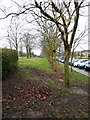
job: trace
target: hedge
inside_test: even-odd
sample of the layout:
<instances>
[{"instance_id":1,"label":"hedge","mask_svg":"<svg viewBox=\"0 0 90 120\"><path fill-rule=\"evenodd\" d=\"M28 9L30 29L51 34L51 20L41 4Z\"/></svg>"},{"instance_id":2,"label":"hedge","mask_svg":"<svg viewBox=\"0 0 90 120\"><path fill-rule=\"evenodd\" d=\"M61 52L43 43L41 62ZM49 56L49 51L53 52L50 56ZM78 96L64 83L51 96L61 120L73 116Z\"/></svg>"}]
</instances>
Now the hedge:
<instances>
[{"instance_id":1,"label":"hedge","mask_svg":"<svg viewBox=\"0 0 90 120\"><path fill-rule=\"evenodd\" d=\"M9 72L10 72L15 68L17 68L18 55L16 50L14 50L3 48L2 51L2 79L5 79L7 76Z\"/></svg>"}]
</instances>

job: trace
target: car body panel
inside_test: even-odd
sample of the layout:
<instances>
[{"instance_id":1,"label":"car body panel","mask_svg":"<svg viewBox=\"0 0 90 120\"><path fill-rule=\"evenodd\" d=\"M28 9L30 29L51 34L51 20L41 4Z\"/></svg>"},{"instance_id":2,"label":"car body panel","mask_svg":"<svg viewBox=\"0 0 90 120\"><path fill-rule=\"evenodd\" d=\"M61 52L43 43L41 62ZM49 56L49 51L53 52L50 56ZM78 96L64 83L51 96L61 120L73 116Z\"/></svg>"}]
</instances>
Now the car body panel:
<instances>
[{"instance_id":1,"label":"car body panel","mask_svg":"<svg viewBox=\"0 0 90 120\"><path fill-rule=\"evenodd\" d=\"M85 62L83 61L87 61L87 59L77 59L79 60L75 61L73 65L74 67L78 67L80 63Z\"/></svg>"},{"instance_id":2,"label":"car body panel","mask_svg":"<svg viewBox=\"0 0 90 120\"><path fill-rule=\"evenodd\" d=\"M85 68L85 66L88 60L84 61L83 61L79 63L78 68Z\"/></svg>"},{"instance_id":3,"label":"car body panel","mask_svg":"<svg viewBox=\"0 0 90 120\"><path fill-rule=\"evenodd\" d=\"M89 70L90 72L90 61L87 61L85 66L85 70Z\"/></svg>"}]
</instances>

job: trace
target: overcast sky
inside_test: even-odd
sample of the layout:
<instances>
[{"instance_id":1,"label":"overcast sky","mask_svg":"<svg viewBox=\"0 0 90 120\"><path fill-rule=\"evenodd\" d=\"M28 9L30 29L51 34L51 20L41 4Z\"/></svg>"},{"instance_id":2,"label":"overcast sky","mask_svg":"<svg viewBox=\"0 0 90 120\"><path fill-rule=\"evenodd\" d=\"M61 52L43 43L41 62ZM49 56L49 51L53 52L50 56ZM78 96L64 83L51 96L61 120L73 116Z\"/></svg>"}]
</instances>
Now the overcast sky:
<instances>
[{"instance_id":1,"label":"overcast sky","mask_svg":"<svg viewBox=\"0 0 90 120\"><path fill-rule=\"evenodd\" d=\"M1 38L0 43L0 47L4 47L7 46L6 40L5 40L4 36L6 36L7 32L7 28L10 22L10 17L9 17L6 19L0 20L0 40ZM78 28L79 32L82 32L84 29L85 25L88 25L88 17L86 17L80 16L79 21ZM11 7L9 10L8 8L8 12L16 11L17 9L17 5L13 4L13 8L12 6L11 8L12 4L11 0L2 0L0 4L3 4L1 5L8 7L6 8ZM87 50L88 48L88 35L82 40L82 44L79 45L76 49L76 51L83 50ZM27 4L26 3L25 1L29 1L31 0L18 0L20 4L25 4L23 3ZM84 8L84 15L87 15L88 9L88 7ZM40 52L39 48L38 50L34 50L35 53L37 54L41 53ZM33 28L35 27L31 24L29 24L30 29L31 28ZM0 16L3 16L2 12L0 12ZM32 31L31 31L32 33L34 32ZM78 31L77 34L78 36Z\"/></svg>"}]
</instances>

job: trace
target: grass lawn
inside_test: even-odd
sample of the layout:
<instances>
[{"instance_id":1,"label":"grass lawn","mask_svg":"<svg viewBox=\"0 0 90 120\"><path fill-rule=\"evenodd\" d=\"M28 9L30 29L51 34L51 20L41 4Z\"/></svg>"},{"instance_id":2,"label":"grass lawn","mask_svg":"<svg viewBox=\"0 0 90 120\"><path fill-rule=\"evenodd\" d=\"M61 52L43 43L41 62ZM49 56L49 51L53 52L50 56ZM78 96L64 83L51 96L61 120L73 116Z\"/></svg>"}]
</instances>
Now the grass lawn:
<instances>
[{"instance_id":1,"label":"grass lawn","mask_svg":"<svg viewBox=\"0 0 90 120\"><path fill-rule=\"evenodd\" d=\"M23 57L19 57L19 66L24 67L33 67L37 69L41 70L47 73L53 73L52 68L51 70L50 65L47 60L48 59L42 58L37 58L33 57L32 59L28 59L25 57L21 58Z\"/></svg>"},{"instance_id":2,"label":"grass lawn","mask_svg":"<svg viewBox=\"0 0 90 120\"><path fill-rule=\"evenodd\" d=\"M58 64L58 68L59 67L57 72L53 72L46 58L35 58L29 59L23 58L19 58L18 69L14 71L11 75L9 75L7 79L3 81L3 118L15 118L19 119L24 118L50 118L50 119L55 118L55 119L59 118L59 119L63 118L67 119L68 118L72 118L72 120L74 120L74 118L88 118L88 97L87 86L88 88L87 81L87 77L75 72L71 74L70 81L71 87L69 88L65 88L63 82L64 84L63 77L64 79L63 72L63 66Z\"/></svg>"},{"instance_id":3,"label":"grass lawn","mask_svg":"<svg viewBox=\"0 0 90 120\"><path fill-rule=\"evenodd\" d=\"M70 69L70 83L77 85L85 84L89 85L88 84L90 85L89 78L90 80L90 77L84 75L73 70L73 71L72 73L70 68L69 71ZM63 64L59 64L59 67L63 69L62 73L63 72L64 74L64 65Z\"/></svg>"}]
</instances>

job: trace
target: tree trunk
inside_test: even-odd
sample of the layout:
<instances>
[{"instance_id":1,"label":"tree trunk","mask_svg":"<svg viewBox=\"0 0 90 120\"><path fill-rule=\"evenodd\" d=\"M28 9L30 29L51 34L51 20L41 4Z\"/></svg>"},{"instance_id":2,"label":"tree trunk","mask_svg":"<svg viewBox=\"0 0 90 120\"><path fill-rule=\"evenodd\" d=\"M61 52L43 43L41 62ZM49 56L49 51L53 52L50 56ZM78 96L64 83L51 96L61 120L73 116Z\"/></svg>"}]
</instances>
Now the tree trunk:
<instances>
[{"instance_id":1,"label":"tree trunk","mask_svg":"<svg viewBox=\"0 0 90 120\"><path fill-rule=\"evenodd\" d=\"M10 48L12 51L12 46L11 41L9 41Z\"/></svg>"},{"instance_id":2,"label":"tree trunk","mask_svg":"<svg viewBox=\"0 0 90 120\"><path fill-rule=\"evenodd\" d=\"M71 72L73 72L72 65L73 67L72 62L74 54L74 50L72 51L71 60Z\"/></svg>"},{"instance_id":3,"label":"tree trunk","mask_svg":"<svg viewBox=\"0 0 90 120\"><path fill-rule=\"evenodd\" d=\"M29 46L29 55L31 59L31 48Z\"/></svg>"},{"instance_id":4,"label":"tree trunk","mask_svg":"<svg viewBox=\"0 0 90 120\"><path fill-rule=\"evenodd\" d=\"M49 56L49 62L53 68L53 54L52 52Z\"/></svg>"},{"instance_id":5,"label":"tree trunk","mask_svg":"<svg viewBox=\"0 0 90 120\"><path fill-rule=\"evenodd\" d=\"M17 54L18 56L18 44L16 44L16 48Z\"/></svg>"},{"instance_id":6,"label":"tree trunk","mask_svg":"<svg viewBox=\"0 0 90 120\"><path fill-rule=\"evenodd\" d=\"M53 52L53 65L54 71L57 71L57 67L56 58L56 52L57 51Z\"/></svg>"},{"instance_id":7,"label":"tree trunk","mask_svg":"<svg viewBox=\"0 0 90 120\"><path fill-rule=\"evenodd\" d=\"M16 43L16 50L18 53L18 45Z\"/></svg>"},{"instance_id":8,"label":"tree trunk","mask_svg":"<svg viewBox=\"0 0 90 120\"><path fill-rule=\"evenodd\" d=\"M27 58L28 60L28 47L26 47L26 52Z\"/></svg>"},{"instance_id":9,"label":"tree trunk","mask_svg":"<svg viewBox=\"0 0 90 120\"><path fill-rule=\"evenodd\" d=\"M52 60L51 55L47 55L49 56L47 57L50 64L52 64Z\"/></svg>"},{"instance_id":10,"label":"tree trunk","mask_svg":"<svg viewBox=\"0 0 90 120\"><path fill-rule=\"evenodd\" d=\"M70 53L67 49L67 51L65 51L65 55L64 68L64 82L66 87L69 87L69 61Z\"/></svg>"}]
</instances>

